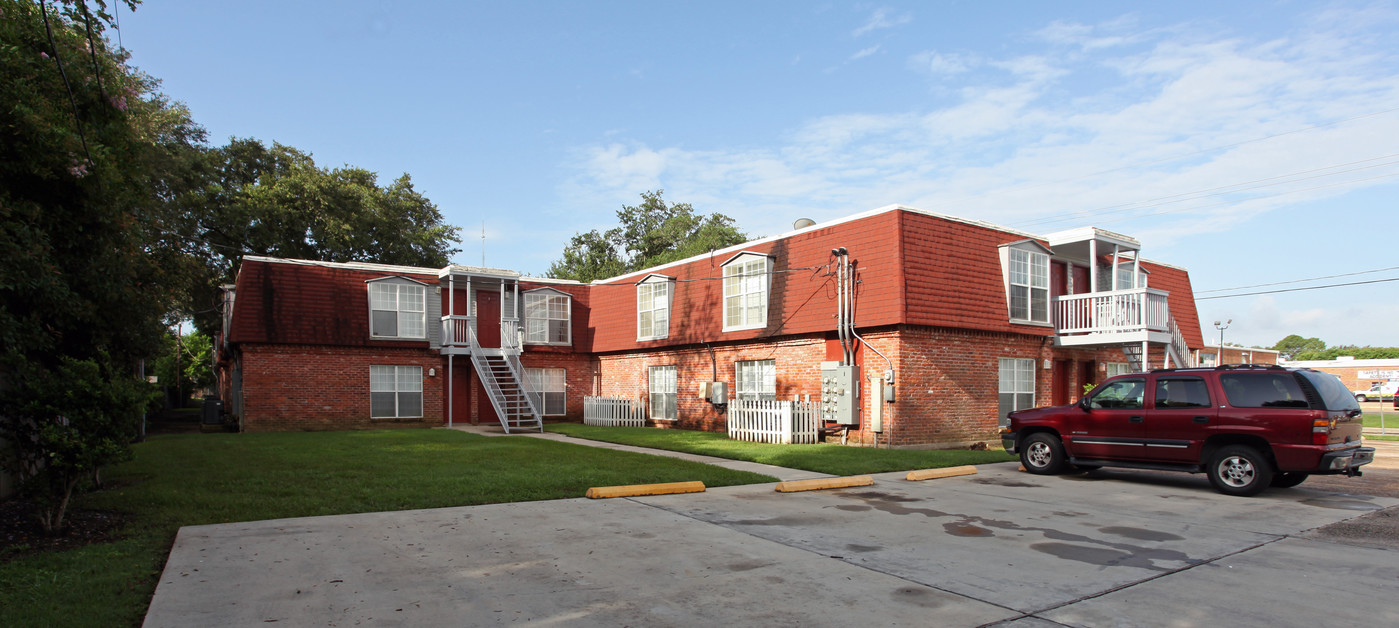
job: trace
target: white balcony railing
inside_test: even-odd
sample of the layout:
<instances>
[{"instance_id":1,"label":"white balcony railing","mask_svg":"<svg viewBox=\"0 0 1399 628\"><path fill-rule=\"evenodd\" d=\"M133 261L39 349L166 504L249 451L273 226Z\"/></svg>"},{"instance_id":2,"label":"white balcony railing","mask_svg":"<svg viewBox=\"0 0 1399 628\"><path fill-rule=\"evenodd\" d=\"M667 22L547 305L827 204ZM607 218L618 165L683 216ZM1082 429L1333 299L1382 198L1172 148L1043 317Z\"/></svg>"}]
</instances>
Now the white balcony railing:
<instances>
[{"instance_id":1,"label":"white balcony railing","mask_svg":"<svg viewBox=\"0 0 1399 628\"><path fill-rule=\"evenodd\" d=\"M465 348L472 351L481 347L477 332L477 322L474 316L451 315L441 317L442 329L442 347L447 348ZM510 352L520 353L522 341L518 319L505 318L500 321L500 349Z\"/></svg>"},{"instance_id":2,"label":"white balcony railing","mask_svg":"<svg viewBox=\"0 0 1399 628\"><path fill-rule=\"evenodd\" d=\"M1133 289L1061 296L1056 298L1054 304L1054 317L1056 332L1060 334L1108 334L1142 332L1167 332L1171 318L1168 306L1166 291L1147 288Z\"/></svg>"}]
</instances>

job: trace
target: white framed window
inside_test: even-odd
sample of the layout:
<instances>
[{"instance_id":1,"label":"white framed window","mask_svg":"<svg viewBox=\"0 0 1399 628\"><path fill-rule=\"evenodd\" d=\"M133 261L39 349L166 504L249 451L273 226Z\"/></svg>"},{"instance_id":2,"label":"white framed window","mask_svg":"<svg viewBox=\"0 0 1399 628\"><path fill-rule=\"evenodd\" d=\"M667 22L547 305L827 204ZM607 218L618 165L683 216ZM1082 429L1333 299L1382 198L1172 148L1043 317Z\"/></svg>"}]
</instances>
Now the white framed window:
<instances>
[{"instance_id":1,"label":"white framed window","mask_svg":"<svg viewBox=\"0 0 1399 628\"><path fill-rule=\"evenodd\" d=\"M1204 367L1212 367L1217 366L1218 360L1218 354L1213 352L1201 352L1199 356L1199 366Z\"/></svg>"},{"instance_id":2,"label":"white framed window","mask_svg":"<svg viewBox=\"0 0 1399 628\"><path fill-rule=\"evenodd\" d=\"M1008 267L1008 288L1010 319L1015 320L1045 323L1049 322L1049 256L1044 253L1018 248L1009 248Z\"/></svg>"},{"instance_id":3,"label":"white framed window","mask_svg":"<svg viewBox=\"0 0 1399 628\"><path fill-rule=\"evenodd\" d=\"M526 368L526 375L527 384L530 390L539 394L535 401L540 402L540 413L545 416L560 416L566 414L566 369L560 368Z\"/></svg>"},{"instance_id":4,"label":"white framed window","mask_svg":"<svg viewBox=\"0 0 1399 628\"><path fill-rule=\"evenodd\" d=\"M1136 274L1132 265L1122 264L1118 267L1116 274L1116 289L1121 290L1132 289L1136 287Z\"/></svg>"},{"instance_id":5,"label":"white framed window","mask_svg":"<svg viewBox=\"0 0 1399 628\"><path fill-rule=\"evenodd\" d=\"M422 366L386 366L372 365L370 369L370 386L371 418L421 418L423 414Z\"/></svg>"},{"instance_id":6,"label":"white framed window","mask_svg":"<svg viewBox=\"0 0 1399 628\"><path fill-rule=\"evenodd\" d=\"M724 265L724 316L723 331L732 331L764 328L767 324L770 278L770 257L746 252L735 257Z\"/></svg>"},{"instance_id":7,"label":"white framed window","mask_svg":"<svg viewBox=\"0 0 1399 628\"><path fill-rule=\"evenodd\" d=\"M678 402L677 367L673 365L653 366L648 368L648 377L650 416L651 420L675 420L679 417L677 408Z\"/></svg>"},{"instance_id":8,"label":"white framed window","mask_svg":"<svg viewBox=\"0 0 1399 628\"><path fill-rule=\"evenodd\" d=\"M544 289L528 292L524 294L526 343L531 344L556 345L571 345L571 299L569 295L552 289Z\"/></svg>"},{"instance_id":9,"label":"white framed window","mask_svg":"<svg viewBox=\"0 0 1399 628\"><path fill-rule=\"evenodd\" d=\"M1129 364L1124 362L1109 362L1105 364L1106 371L1106 376L1109 377L1131 373L1132 371Z\"/></svg>"},{"instance_id":10,"label":"white framed window","mask_svg":"<svg viewBox=\"0 0 1399 628\"><path fill-rule=\"evenodd\" d=\"M1013 411L1035 407L1035 364L1033 359L1009 358L999 358L999 382L998 389L999 407L998 416L1003 418Z\"/></svg>"},{"instance_id":11,"label":"white framed window","mask_svg":"<svg viewBox=\"0 0 1399 628\"><path fill-rule=\"evenodd\" d=\"M755 361L740 361L735 363L735 379L736 385L735 398L740 399L763 400L776 400L776 365L775 360L757 360Z\"/></svg>"},{"instance_id":12,"label":"white framed window","mask_svg":"<svg viewBox=\"0 0 1399 628\"><path fill-rule=\"evenodd\" d=\"M637 332L638 340L654 340L668 337L670 310L674 281L670 278L654 275L637 284Z\"/></svg>"},{"instance_id":13,"label":"white framed window","mask_svg":"<svg viewBox=\"0 0 1399 628\"><path fill-rule=\"evenodd\" d=\"M394 283L386 281L369 282L370 326L371 336L377 338L399 338L426 339L425 308L426 286L416 283Z\"/></svg>"}]
</instances>

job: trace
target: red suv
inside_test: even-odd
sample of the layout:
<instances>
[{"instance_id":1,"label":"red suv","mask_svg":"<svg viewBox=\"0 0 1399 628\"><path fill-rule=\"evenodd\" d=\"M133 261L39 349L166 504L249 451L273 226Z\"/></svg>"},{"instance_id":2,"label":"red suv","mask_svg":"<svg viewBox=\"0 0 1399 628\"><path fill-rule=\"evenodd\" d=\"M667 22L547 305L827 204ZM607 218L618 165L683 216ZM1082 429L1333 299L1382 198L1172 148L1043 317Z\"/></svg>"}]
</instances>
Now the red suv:
<instances>
[{"instance_id":1,"label":"red suv","mask_svg":"<svg viewBox=\"0 0 1399 628\"><path fill-rule=\"evenodd\" d=\"M1210 368L1166 369L1109 378L1074 405L1023 410L1009 414L1010 426L1001 434L1006 451L1019 453L1025 469L1034 474L1055 474L1071 467L1086 471L1106 466L1206 473L1215 489L1228 495L1253 496L1270 486L1286 488L1298 485L1311 474L1361 475L1359 467L1372 461L1375 449L1362 446L1361 410L1350 391L1333 375L1310 369L1245 365Z\"/></svg>"}]
</instances>

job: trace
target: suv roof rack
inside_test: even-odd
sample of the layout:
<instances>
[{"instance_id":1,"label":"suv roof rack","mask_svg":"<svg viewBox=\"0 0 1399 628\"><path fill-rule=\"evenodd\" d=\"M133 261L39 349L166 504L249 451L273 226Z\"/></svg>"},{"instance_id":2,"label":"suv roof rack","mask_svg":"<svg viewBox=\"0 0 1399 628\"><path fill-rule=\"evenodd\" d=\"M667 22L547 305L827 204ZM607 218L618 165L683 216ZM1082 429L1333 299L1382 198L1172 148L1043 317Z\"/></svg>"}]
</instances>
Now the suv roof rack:
<instances>
[{"instance_id":1,"label":"suv roof rack","mask_svg":"<svg viewBox=\"0 0 1399 628\"><path fill-rule=\"evenodd\" d=\"M1189 367L1160 368L1152 369L1146 372L1157 373L1184 372L1199 372L1233 370L1242 369L1260 369L1285 371L1290 370L1296 370L1281 365L1261 363L1242 363L1240 364L1229 364L1210 367L1205 366Z\"/></svg>"}]
</instances>

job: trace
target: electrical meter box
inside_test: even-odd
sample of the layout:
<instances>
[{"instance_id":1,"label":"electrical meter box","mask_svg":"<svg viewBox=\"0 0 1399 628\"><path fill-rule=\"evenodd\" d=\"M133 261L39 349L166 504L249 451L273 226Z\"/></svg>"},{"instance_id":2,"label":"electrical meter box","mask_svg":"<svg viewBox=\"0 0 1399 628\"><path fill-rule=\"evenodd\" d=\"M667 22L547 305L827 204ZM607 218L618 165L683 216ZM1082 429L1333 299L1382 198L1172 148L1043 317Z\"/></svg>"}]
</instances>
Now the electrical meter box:
<instances>
[{"instance_id":1,"label":"electrical meter box","mask_svg":"<svg viewBox=\"0 0 1399 628\"><path fill-rule=\"evenodd\" d=\"M710 391L711 395L709 400L712 404L721 405L726 405L728 402L727 382L712 382Z\"/></svg>"},{"instance_id":2,"label":"electrical meter box","mask_svg":"<svg viewBox=\"0 0 1399 628\"><path fill-rule=\"evenodd\" d=\"M823 420L832 421L841 425L858 425L858 419L860 379L858 366L823 363L821 374L821 412Z\"/></svg>"}]
</instances>

